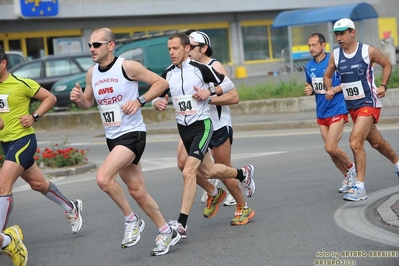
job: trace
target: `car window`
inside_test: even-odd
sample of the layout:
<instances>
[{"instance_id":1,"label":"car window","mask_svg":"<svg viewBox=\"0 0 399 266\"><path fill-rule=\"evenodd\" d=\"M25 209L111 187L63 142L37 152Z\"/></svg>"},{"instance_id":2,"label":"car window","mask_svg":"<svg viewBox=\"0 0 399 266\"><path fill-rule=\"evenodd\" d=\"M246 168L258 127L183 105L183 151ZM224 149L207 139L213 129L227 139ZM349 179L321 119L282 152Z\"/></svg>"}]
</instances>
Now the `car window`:
<instances>
[{"instance_id":1,"label":"car window","mask_svg":"<svg viewBox=\"0 0 399 266\"><path fill-rule=\"evenodd\" d=\"M133 49L123 52L118 56L124 58L136 61L142 64L143 64L143 52L142 48L137 48Z\"/></svg>"},{"instance_id":2,"label":"car window","mask_svg":"<svg viewBox=\"0 0 399 266\"><path fill-rule=\"evenodd\" d=\"M25 60L23 56L18 54L11 54L7 53L8 64L7 68L10 69L20 63L24 62Z\"/></svg>"},{"instance_id":3,"label":"car window","mask_svg":"<svg viewBox=\"0 0 399 266\"><path fill-rule=\"evenodd\" d=\"M46 61L45 64L46 77L49 77L64 76L72 74L81 72L78 66L72 60L68 59L62 59L58 60L54 60Z\"/></svg>"},{"instance_id":4,"label":"car window","mask_svg":"<svg viewBox=\"0 0 399 266\"><path fill-rule=\"evenodd\" d=\"M89 57L80 57L76 58L76 60L82 68L86 71L93 65L94 65L94 63L91 56L87 56Z\"/></svg>"},{"instance_id":5,"label":"car window","mask_svg":"<svg viewBox=\"0 0 399 266\"><path fill-rule=\"evenodd\" d=\"M33 63L27 64L15 71L13 71L13 74L20 77L24 78L37 79L41 77L41 62L35 62Z\"/></svg>"}]
</instances>

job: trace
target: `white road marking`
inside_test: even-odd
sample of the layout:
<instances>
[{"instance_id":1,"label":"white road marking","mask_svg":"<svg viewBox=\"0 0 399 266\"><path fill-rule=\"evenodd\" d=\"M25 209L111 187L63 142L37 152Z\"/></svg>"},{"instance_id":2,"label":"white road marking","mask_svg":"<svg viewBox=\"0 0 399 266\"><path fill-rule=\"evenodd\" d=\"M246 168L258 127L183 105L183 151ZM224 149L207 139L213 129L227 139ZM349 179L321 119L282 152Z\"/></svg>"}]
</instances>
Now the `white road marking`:
<instances>
[{"instance_id":1,"label":"white road marking","mask_svg":"<svg viewBox=\"0 0 399 266\"><path fill-rule=\"evenodd\" d=\"M165 157L163 158L159 158L145 159L141 160L143 168L143 172L166 169L171 168L177 168L177 161L176 157ZM81 174L82 178L76 179L61 177L55 178L50 181L59 185L65 184L69 184L81 182L90 181L95 179L95 173L88 173L90 174L84 173L86 174ZM253 153L237 154L233 154L232 159L252 158L257 157L268 156L285 153L285 151L280 151L276 152ZM30 186L21 179L19 179L13 189L13 193L30 190ZM21 185L18 184L22 181ZM101 164L101 162L98 163Z\"/></svg>"}]
</instances>

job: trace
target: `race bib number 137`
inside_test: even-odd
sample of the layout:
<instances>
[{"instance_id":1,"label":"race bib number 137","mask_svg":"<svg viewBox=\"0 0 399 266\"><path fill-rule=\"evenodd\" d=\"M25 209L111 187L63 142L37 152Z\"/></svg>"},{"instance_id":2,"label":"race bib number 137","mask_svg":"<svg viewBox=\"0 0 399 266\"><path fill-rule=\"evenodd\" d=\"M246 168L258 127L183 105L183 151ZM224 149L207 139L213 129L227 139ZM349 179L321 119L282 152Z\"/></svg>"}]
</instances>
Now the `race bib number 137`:
<instances>
[{"instance_id":1,"label":"race bib number 137","mask_svg":"<svg viewBox=\"0 0 399 266\"><path fill-rule=\"evenodd\" d=\"M100 112L103 125L104 126L120 126L122 123L121 113L121 109L119 105L107 105L109 106L104 106L98 107Z\"/></svg>"}]
</instances>

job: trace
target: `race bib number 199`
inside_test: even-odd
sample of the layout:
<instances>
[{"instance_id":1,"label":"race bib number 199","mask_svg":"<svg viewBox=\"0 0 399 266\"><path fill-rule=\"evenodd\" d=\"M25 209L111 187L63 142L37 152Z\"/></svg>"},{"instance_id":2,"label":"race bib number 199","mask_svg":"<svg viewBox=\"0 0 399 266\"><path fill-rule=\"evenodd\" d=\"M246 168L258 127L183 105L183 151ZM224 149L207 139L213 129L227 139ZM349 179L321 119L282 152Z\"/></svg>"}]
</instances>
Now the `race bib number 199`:
<instances>
[{"instance_id":1,"label":"race bib number 199","mask_svg":"<svg viewBox=\"0 0 399 266\"><path fill-rule=\"evenodd\" d=\"M197 113L197 100L193 98L192 99L192 95L181 95L177 96L173 96L173 104L176 111L178 115L191 115Z\"/></svg>"},{"instance_id":2,"label":"race bib number 199","mask_svg":"<svg viewBox=\"0 0 399 266\"><path fill-rule=\"evenodd\" d=\"M342 83L341 85L342 91L344 95L345 100L353 100L360 99L365 97L365 93L361 81L357 81L353 82L347 83Z\"/></svg>"},{"instance_id":3,"label":"race bib number 199","mask_svg":"<svg viewBox=\"0 0 399 266\"><path fill-rule=\"evenodd\" d=\"M111 126L120 126L122 123L121 113L121 109L119 105L107 105L109 106L104 106L98 107L101 115L102 122L104 127Z\"/></svg>"}]
</instances>

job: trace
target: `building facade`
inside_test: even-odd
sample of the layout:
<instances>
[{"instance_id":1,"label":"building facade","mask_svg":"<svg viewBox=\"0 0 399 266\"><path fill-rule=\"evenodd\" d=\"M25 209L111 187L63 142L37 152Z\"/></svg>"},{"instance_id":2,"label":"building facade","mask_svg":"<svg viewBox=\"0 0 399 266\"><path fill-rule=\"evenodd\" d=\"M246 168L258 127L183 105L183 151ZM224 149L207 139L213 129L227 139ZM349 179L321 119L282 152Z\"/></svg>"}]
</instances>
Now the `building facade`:
<instances>
[{"instance_id":1,"label":"building facade","mask_svg":"<svg viewBox=\"0 0 399 266\"><path fill-rule=\"evenodd\" d=\"M194 28L204 31L210 36L215 53L214 57L228 65L234 70L237 66L245 66L249 75L262 75L281 69L293 47L288 47L288 28L273 28L273 20L281 11L358 3L358 1L347 0L323 1L316 2L309 0L298 1L294 0L281 1L273 0L204 0L200 1L188 0L116 0L110 1L98 0L0 0L0 44L7 50L22 50L30 59L50 54L82 50L88 51L87 43L93 30L103 27L111 28L119 39L133 34L174 29L181 30ZM326 35L330 34L325 24L292 28L293 46L306 46L308 36L312 33L318 31ZM362 2L372 5L380 17L399 17L396 0L367 0ZM362 22L361 40L378 47L380 44L377 19L369 19Z\"/></svg>"}]
</instances>

